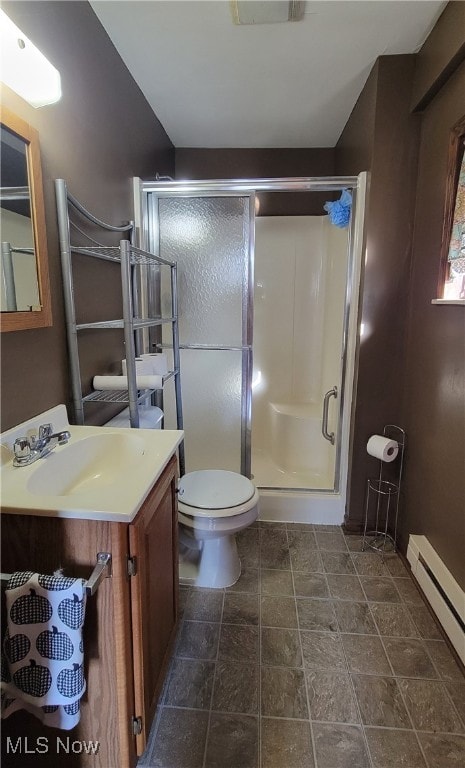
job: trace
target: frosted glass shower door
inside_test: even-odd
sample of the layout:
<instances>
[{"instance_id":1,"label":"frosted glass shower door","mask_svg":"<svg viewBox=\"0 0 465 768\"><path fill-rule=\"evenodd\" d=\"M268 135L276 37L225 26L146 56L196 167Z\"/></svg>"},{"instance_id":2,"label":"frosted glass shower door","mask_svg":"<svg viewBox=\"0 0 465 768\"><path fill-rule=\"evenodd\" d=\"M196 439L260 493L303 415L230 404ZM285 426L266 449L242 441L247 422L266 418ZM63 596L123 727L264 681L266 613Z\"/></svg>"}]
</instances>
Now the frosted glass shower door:
<instances>
[{"instance_id":1,"label":"frosted glass shower door","mask_svg":"<svg viewBox=\"0 0 465 768\"><path fill-rule=\"evenodd\" d=\"M166 196L151 195L152 215L158 226L159 256L178 262L178 303L181 379L185 435L186 471L209 468L225 469L250 475L250 380L252 368L251 307L253 205L249 196L181 196L174 194ZM164 393L165 426L175 428L175 407L171 391L167 386ZM162 309L169 293L161 281ZM162 337L163 347L168 349L170 340L168 335Z\"/></svg>"}]
</instances>

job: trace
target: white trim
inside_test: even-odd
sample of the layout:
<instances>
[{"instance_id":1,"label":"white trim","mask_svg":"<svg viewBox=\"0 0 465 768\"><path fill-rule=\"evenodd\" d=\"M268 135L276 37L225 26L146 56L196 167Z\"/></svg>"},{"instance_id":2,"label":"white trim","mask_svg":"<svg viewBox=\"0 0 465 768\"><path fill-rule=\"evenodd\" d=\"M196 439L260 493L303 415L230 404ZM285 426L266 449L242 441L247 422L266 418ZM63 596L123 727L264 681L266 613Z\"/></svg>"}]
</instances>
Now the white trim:
<instances>
[{"instance_id":1,"label":"white trim","mask_svg":"<svg viewBox=\"0 0 465 768\"><path fill-rule=\"evenodd\" d=\"M412 573L420 586L462 661L465 665L465 635L459 623L447 603L444 599L426 570L420 561L420 556L427 565L455 610L462 620L465 621L465 595L463 591L425 536L415 535L410 535L407 556L412 568Z\"/></svg>"},{"instance_id":2,"label":"white trim","mask_svg":"<svg viewBox=\"0 0 465 768\"><path fill-rule=\"evenodd\" d=\"M465 306L465 299L455 299L457 300L449 299L433 299L430 304L437 305L460 305Z\"/></svg>"}]
</instances>

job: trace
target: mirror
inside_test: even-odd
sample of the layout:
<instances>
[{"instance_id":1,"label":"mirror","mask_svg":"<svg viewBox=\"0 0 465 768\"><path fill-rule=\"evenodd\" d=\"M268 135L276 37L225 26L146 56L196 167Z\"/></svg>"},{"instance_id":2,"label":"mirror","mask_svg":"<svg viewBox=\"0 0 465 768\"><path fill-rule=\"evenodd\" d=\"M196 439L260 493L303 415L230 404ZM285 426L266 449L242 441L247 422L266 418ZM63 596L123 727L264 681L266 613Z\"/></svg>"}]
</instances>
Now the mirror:
<instances>
[{"instance_id":1,"label":"mirror","mask_svg":"<svg viewBox=\"0 0 465 768\"><path fill-rule=\"evenodd\" d=\"M0 214L1 251L0 258L0 321L2 332L50 326L52 324L42 180L38 134L30 125L2 106L1 121Z\"/></svg>"}]
</instances>

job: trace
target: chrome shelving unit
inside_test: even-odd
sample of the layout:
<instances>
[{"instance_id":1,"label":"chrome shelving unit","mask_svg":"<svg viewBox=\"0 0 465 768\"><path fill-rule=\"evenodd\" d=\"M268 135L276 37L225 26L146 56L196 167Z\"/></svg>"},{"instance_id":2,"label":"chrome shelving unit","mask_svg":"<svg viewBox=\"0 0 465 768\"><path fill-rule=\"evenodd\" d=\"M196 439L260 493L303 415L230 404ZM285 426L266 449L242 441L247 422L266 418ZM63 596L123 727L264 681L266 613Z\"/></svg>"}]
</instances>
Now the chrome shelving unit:
<instances>
[{"instance_id":1,"label":"chrome shelving unit","mask_svg":"<svg viewBox=\"0 0 465 768\"><path fill-rule=\"evenodd\" d=\"M55 182L66 322L75 420L76 424L84 424L84 407L86 403L118 403L129 405L130 425L134 428L139 427L139 405L157 390L138 390L137 385L135 357L141 350L136 348L136 334L140 329L172 324L173 370L163 376L162 383L174 378L178 429L183 429L178 322L177 283L177 264L138 248L132 242L134 228L132 223L121 226L109 225L96 217L84 208L68 191L64 180L58 178ZM76 323L72 257L74 253L120 264L123 308L123 317L116 320L80 323ZM83 396L79 356L78 333L83 330L122 329L124 334L127 368L128 390L107 391L99 390ZM169 266L171 277L171 314L167 317L138 317L141 302L138 289L141 283L136 272L139 267L155 266ZM86 238L92 241L92 246L72 246L70 235L70 210L78 213L85 221L111 232L125 234L129 239L120 240L118 246L103 246L77 227ZM179 448L180 475L184 474L184 448L182 442Z\"/></svg>"}]
</instances>

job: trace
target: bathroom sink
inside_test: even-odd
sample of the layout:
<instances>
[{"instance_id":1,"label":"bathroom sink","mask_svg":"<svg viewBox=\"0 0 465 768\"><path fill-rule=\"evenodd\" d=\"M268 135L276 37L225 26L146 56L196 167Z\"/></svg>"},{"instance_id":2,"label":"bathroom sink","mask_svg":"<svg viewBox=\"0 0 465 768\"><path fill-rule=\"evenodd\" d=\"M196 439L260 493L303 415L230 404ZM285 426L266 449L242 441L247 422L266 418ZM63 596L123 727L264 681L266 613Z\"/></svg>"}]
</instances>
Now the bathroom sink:
<instances>
[{"instance_id":1,"label":"bathroom sink","mask_svg":"<svg viewBox=\"0 0 465 768\"><path fill-rule=\"evenodd\" d=\"M27 489L31 494L61 496L80 495L115 484L120 480L122 473L126 472L141 459L144 453L144 442L137 435L127 434L99 434L86 437L74 443L70 443L59 451L53 451L44 459L37 461L27 483Z\"/></svg>"},{"instance_id":2,"label":"bathroom sink","mask_svg":"<svg viewBox=\"0 0 465 768\"><path fill-rule=\"evenodd\" d=\"M182 440L183 431L175 430L118 428L111 426L92 426L70 425L65 405L58 405L0 434L0 480L2 513L65 517L82 519L131 522ZM13 463L15 440L24 436L37 435L40 424L53 424L53 432L70 431L68 444L57 446L47 455L28 465L16 468Z\"/></svg>"}]
</instances>

